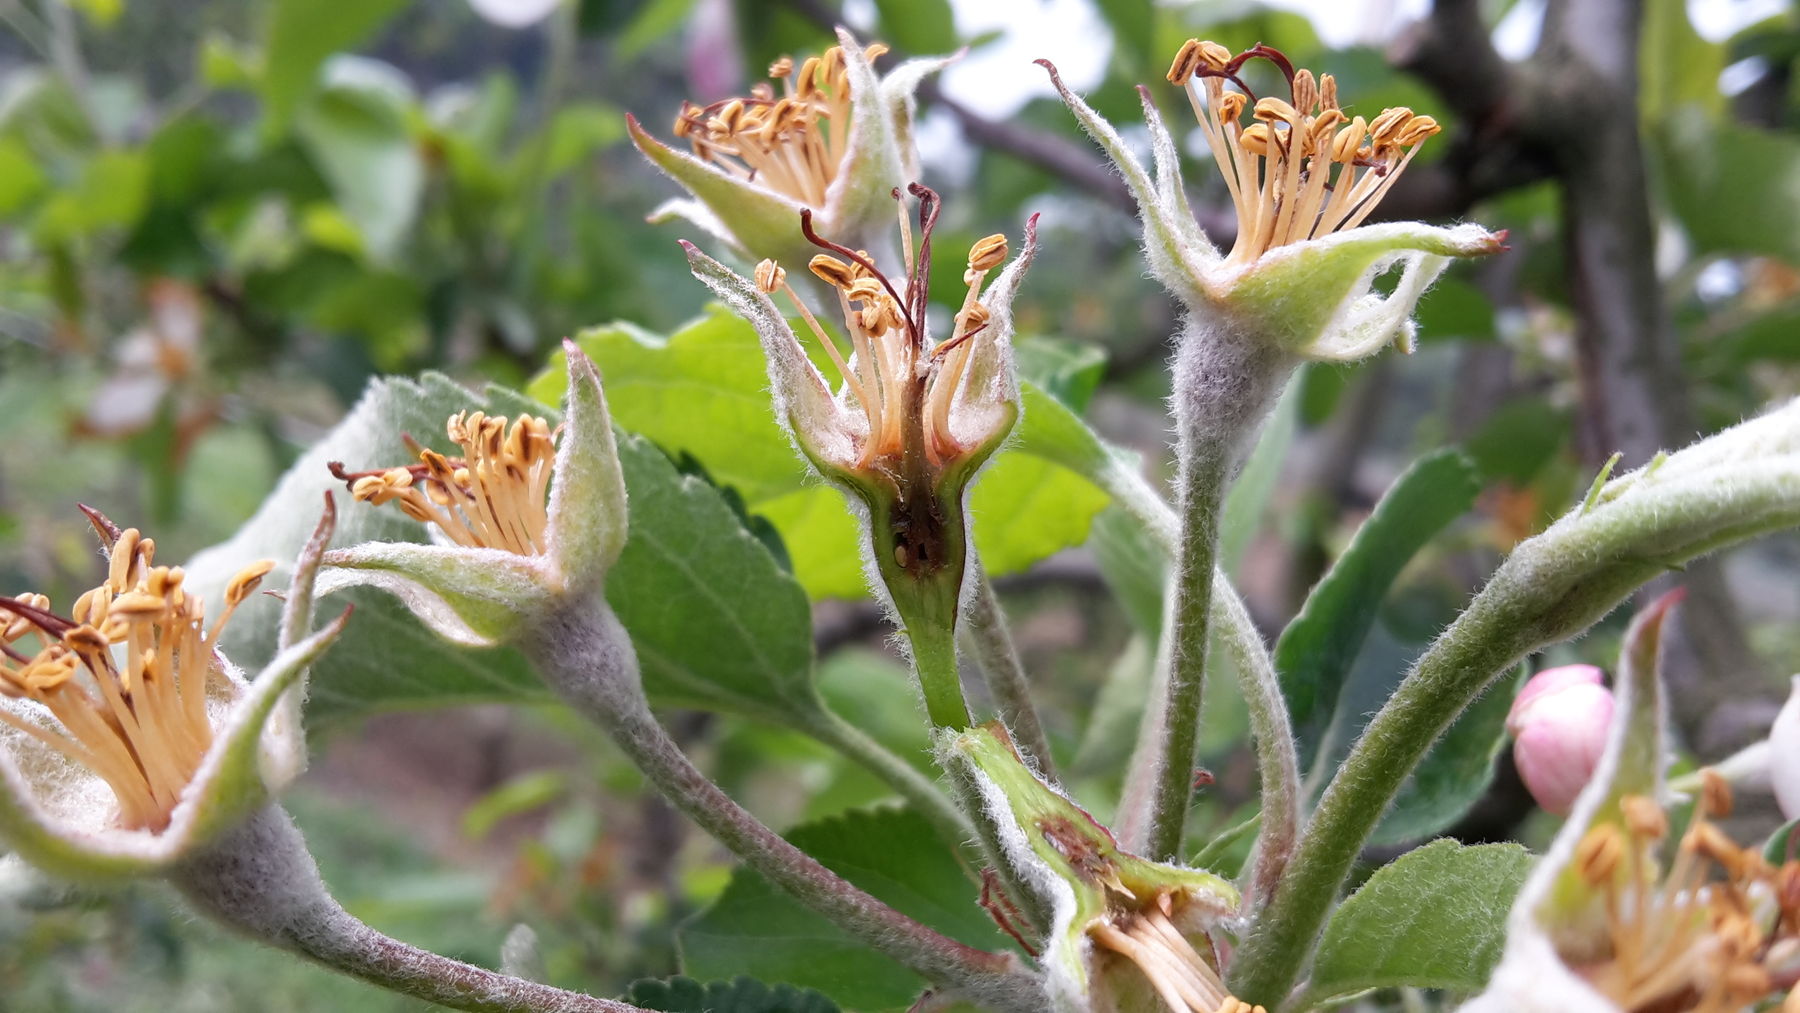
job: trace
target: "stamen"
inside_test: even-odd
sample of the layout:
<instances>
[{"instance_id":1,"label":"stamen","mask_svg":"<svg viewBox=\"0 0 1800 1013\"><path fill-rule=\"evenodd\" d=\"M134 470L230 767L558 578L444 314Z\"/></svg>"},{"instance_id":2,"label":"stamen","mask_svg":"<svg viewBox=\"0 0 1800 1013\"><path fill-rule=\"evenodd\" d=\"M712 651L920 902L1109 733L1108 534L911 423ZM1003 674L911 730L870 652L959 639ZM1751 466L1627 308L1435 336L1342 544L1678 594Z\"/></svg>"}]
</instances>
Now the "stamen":
<instances>
[{"instance_id":1,"label":"stamen","mask_svg":"<svg viewBox=\"0 0 1800 1013\"><path fill-rule=\"evenodd\" d=\"M804 205L822 208L846 157L852 107L847 64L841 47L832 47L822 58L809 56L795 73L793 57L783 56L769 66L769 77L782 82L783 94L777 98L770 84L758 84L749 96L726 100L704 107L685 102L674 124L674 136L688 140L696 156L736 178L755 181ZM864 57L872 62L888 50L883 44L865 46Z\"/></svg>"},{"instance_id":2,"label":"stamen","mask_svg":"<svg viewBox=\"0 0 1800 1013\"><path fill-rule=\"evenodd\" d=\"M1426 138L1440 130L1435 120L1402 107L1385 110L1370 124L1359 118L1348 121L1339 106L1335 78L1295 69L1280 51L1261 45L1234 56L1216 43L1188 40L1177 54L1168 74L1170 82L1183 85L1232 199L1238 218L1238 237L1227 262L1244 264L1281 245L1313 239L1358 226L1373 210ZM1290 84L1290 99L1255 97L1238 76L1239 68L1254 58L1274 63ZM1257 122L1244 127L1238 120L1248 104ZM1239 90L1224 91L1227 82Z\"/></svg>"},{"instance_id":3,"label":"stamen","mask_svg":"<svg viewBox=\"0 0 1800 1013\"><path fill-rule=\"evenodd\" d=\"M75 621L55 615L41 594L0 599L0 613L10 616L0 633L8 649L0 663L0 695L31 700L43 706L61 729L45 728L3 710L0 719L99 776L115 794L123 828L163 831L213 741L205 706L206 687L215 665L213 647L229 615L274 566L262 560L240 572L228 586L226 607L210 633L203 633L203 603L186 592L181 568L150 567L155 544L132 529L121 531L99 518L95 529L114 532L107 581L78 598ZM37 638L41 648L32 656L11 647L29 633Z\"/></svg>"},{"instance_id":4,"label":"stamen","mask_svg":"<svg viewBox=\"0 0 1800 1013\"><path fill-rule=\"evenodd\" d=\"M392 500L411 518L434 525L455 544L470 547L496 548L522 555L537 555L548 549L548 494L557 436L542 417L522 416L509 424L508 417L475 412L453 415L446 424L446 435L461 446L464 457L450 458L426 448L418 447L419 465L353 473L334 461L329 466L334 476L346 483L355 499L379 506Z\"/></svg>"}]
</instances>

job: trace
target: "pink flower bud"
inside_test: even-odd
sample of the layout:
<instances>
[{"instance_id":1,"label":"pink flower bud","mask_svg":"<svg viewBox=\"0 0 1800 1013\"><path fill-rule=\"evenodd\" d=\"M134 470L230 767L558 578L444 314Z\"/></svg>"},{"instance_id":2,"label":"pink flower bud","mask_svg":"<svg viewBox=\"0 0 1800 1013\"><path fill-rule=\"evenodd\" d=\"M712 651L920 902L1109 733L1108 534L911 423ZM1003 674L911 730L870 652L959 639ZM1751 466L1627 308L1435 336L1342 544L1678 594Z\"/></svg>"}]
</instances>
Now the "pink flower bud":
<instances>
[{"instance_id":1,"label":"pink flower bud","mask_svg":"<svg viewBox=\"0 0 1800 1013\"><path fill-rule=\"evenodd\" d=\"M1614 707L1613 693L1603 685L1603 671L1591 665L1569 665L1541 671L1529 680L1519 694L1507 717L1507 729L1514 737L1514 757L1519 773L1534 799L1546 811L1565 817L1595 770L1605 747Z\"/></svg>"}]
</instances>

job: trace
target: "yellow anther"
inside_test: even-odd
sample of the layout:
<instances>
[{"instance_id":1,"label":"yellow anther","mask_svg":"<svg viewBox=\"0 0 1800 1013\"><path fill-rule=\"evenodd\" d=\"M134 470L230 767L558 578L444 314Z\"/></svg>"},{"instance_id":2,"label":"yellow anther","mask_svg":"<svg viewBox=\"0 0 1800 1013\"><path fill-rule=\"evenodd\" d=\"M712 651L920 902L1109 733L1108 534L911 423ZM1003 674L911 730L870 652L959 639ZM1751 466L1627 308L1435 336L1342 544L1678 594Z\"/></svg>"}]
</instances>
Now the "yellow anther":
<instances>
[{"instance_id":1,"label":"yellow anther","mask_svg":"<svg viewBox=\"0 0 1800 1013\"><path fill-rule=\"evenodd\" d=\"M1354 161L1367 134L1367 125L1362 117L1357 117L1337 132L1332 145L1330 156L1331 161L1345 163Z\"/></svg>"},{"instance_id":2,"label":"yellow anther","mask_svg":"<svg viewBox=\"0 0 1800 1013\"><path fill-rule=\"evenodd\" d=\"M1415 116L1398 132L1394 143L1403 148L1418 144L1427 138L1440 132L1441 128L1435 119L1429 116Z\"/></svg>"},{"instance_id":3,"label":"yellow anther","mask_svg":"<svg viewBox=\"0 0 1800 1013\"><path fill-rule=\"evenodd\" d=\"M1167 79L1171 84L1184 85L1192 77L1201 60L1201 41L1191 38L1182 44L1173 61L1167 74Z\"/></svg>"},{"instance_id":4,"label":"yellow anther","mask_svg":"<svg viewBox=\"0 0 1800 1013\"><path fill-rule=\"evenodd\" d=\"M845 297L852 302L861 301L866 303L886 298L886 292L880 281L868 277L856 278L849 286L843 289Z\"/></svg>"},{"instance_id":5,"label":"yellow anther","mask_svg":"<svg viewBox=\"0 0 1800 1013\"><path fill-rule=\"evenodd\" d=\"M1578 844L1573 861L1573 867L1584 881L1591 885L1599 885L1611 881L1625 856L1626 842L1616 825L1608 823L1600 823L1591 828Z\"/></svg>"},{"instance_id":6,"label":"yellow anther","mask_svg":"<svg viewBox=\"0 0 1800 1013\"><path fill-rule=\"evenodd\" d=\"M1336 80L1334 75L1326 73L1319 76L1319 102L1321 109L1328 110L1339 109Z\"/></svg>"},{"instance_id":7,"label":"yellow anther","mask_svg":"<svg viewBox=\"0 0 1800 1013\"><path fill-rule=\"evenodd\" d=\"M265 576L275 568L275 561L266 559L251 564L236 574L226 589L225 599L228 605L236 605L250 596Z\"/></svg>"},{"instance_id":8,"label":"yellow anther","mask_svg":"<svg viewBox=\"0 0 1800 1013\"><path fill-rule=\"evenodd\" d=\"M1667 816L1655 801L1647 796L1631 795L1621 799L1620 806L1626 828L1635 838L1645 841L1659 841L1669 833Z\"/></svg>"},{"instance_id":9,"label":"yellow anther","mask_svg":"<svg viewBox=\"0 0 1800 1013\"><path fill-rule=\"evenodd\" d=\"M1239 139L1240 147L1250 154L1259 157L1269 157L1271 153L1271 132L1266 123L1255 123L1243 130Z\"/></svg>"},{"instance_id":10,"label":"yellow anther","mask_svg":"<svg viewBox=\"0 0 1800 1013\"><path fill-rule=\"evenodd\" d=\"M775 79L785 79L793 72L795 64L791 56L783 55L771 63L768 69L768 77Z\"/></svg>"},{"instance_id":11,"label":"yellow anther","mask_svg":"<svg viewBox=\"0 0 1800 1013\"><path fill-rule=\"evenodd\" d=\"M1268 123L1282 122L1293 124L1300 120L1300 113L1289 103L1277 97L1270 96L1258 100L1254 108L1254 119Z\"/></svg>"},{"instance_id":12,"label":"yellow anther","mask_svg":"<svg viewBox=\"0 0 1800 1013\"><path fill-rule=\"evenodd\" d=\"M766 294L771 294L782 288L786 281L786 271L772 259L765 259L757 263L754 274L754 279L760 291Z\"/></svg>"},{"instance_id":13,"label":"yellow anther","mask_svg":"<svg viewBox=\"0 0 1800 1013\"><path fill-rule=\"evenodd\" d=\"M1369 126L1370 134L1376 146L1380 147L1390 145L1401 129L1415 117L1413 111L1406 107L1391 107L1382 111Z\"/></svg>"},{"instance_id":14,"label":"yellow anther","mask_svg":"<svg viewBox=\"0 0 1800 1013\"><path fill-rule=\"evenodd\" d=\"M1303 114L1311 113L1318 106L1319 96L1319 87L1313 73L1306 69L1301 69L1296 72L1291 89L1293 107Z\"/></svg>"},{"instance_id":15,"label":"yellow anther","mask_svg":"<svg viewBox=\"0 0 1800 1013\"><path fill-rule=\"evenodd\" d=\"M827 254L817 254L809 262L808 267L813 274L829 284L841 289L848 289L857 279L849 264Z\"/></svg>"},{"instance_id":16,"label":"yellow anther","mask_svg":"<svg viewBox=\"0 0 1800 1013\"><path fill-rule=\"evenodd\" d=\"M1221 123L1234 122L1240 118L1247 102L1247 97L1243 92L1228 91L1221 93L1217 105L1217 115Z\"/></svg>"},{"instance_id":17,"label":"yellow anther","mask_svg":"<svg viewBox=\"0 0 1800 1013\"><path fill-rule=\"evenodd\" d=\"M1006 236L1002 234L993 234L979 240L972 246L968 258L968 268L973 271L988 271L998 266L1006 260L1008 253L1008 245Z\"/></svg>"}]
</instances>

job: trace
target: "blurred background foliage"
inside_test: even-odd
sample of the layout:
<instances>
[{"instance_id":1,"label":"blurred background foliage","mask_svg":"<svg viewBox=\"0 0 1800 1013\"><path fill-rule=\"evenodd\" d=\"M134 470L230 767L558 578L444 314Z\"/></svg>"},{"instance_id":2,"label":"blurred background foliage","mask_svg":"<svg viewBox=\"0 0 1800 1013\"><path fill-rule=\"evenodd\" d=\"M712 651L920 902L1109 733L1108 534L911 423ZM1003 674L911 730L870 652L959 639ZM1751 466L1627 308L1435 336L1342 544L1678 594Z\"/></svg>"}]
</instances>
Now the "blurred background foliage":
<instances>
[{"instance_id":1,"label":"blurred background foliage","mask_svg":"<svg viewBox=\"0 0 1800 1013\"><path fill-rule=\"evenodd\" d=\"M705 344L718 328L674 241L682 230L646 224L645 213L676 192L623 141L628 109L660 131L682 101L739 93L774 56L819 51L837 20L913 55L971 48L967 64L924 90L920 129L928 181L948 196L941 240L955 246L1044 212L1044 250L1021 299L1022 363L1045 388L1166 474L1166 342L1176 310L1144 275L1120 192L1028 60L1053 57L1116 123L1140 120L1134 85L1146 81L1173 121L1186 113L1162 78L1169 56L1192 34L1242 48L1261 41L1339 77L1341 93L1368 107L1405 104L1448 125L1412 173L1462 183L1457 201L1397 189L1394 214L1466 215L1511 232L1511 255L1454 269L1422 305L1417 354L1306 372L1287 397L1233 500L1226 546L1259 622L1278 631L1387 486L1420 454L1457 443L1475 463L1468 498L1378 595L1375 625L1325 738L1343 745L1396 671L1452 615L1504 551L1572 502L1613 447L1597 436L1608 378L1586 357L1569 244L1571 194L1548 151L1526 145L1499 168L1469 154L1505 124L1474 120L1442 77L1395 68L1419 5L1029 0L990 5L930 0L618 0L547 4L282 0L0 0L0 587L43 589L60 601L92 579L96 557L76 500L154 531L171 560L227 536L376 374L432 370L525 387L565 334L611 350L621 422L720 484L786 538L785 554L815 599L814 634L826 696L863 728L924 764L912 694L841 541L796 541L812 522L843 535L848 522L731 454L732 439L779 435L731 428L707 404L650 397L661 370L705 368L760 388L754 346ZM611 750L555 711L471 708L321 723L314 769L292 801L335 889L362 918L413 942L491 965L513 925L530 925L547 980L608 995L679 970L674 927L727 896L680 936L688 970L712 978L761 946L729 894L730 863L638 785ZM1639 94L1607 115L1638 124L1652 197L1653 257L1689 436L1714 430L1800 388L1800 14L1779 3L1655 0L1643 6ZM1084 799L1109 798L1149 681L1158 581L1154 556L1084 483L1045 472L985 509L984 549L1015 573L1001 584L1063 766ZM0 880L0 1009L404 1009L408 1004L218 935L145 889L102 895L68 892L9 869ZM886 796L873 777L802 735L733 718L671 711L669 723L730 790L777 827L828 818ZM1732 676L1778 693L1779 676L1800 668L1800 547L1786 539L1730 557L1722 584L1744 644ZM1214 831L1237 822L1256 780L1228 679L1215 679L1205 744L1212 783L1195 819ZM1436 822L1468 840L1541 835L1505 765L1485 796ZM1525 56L1544 5L1521 0L1479 8L1505 56ZM907 990L873 975L839 1000L884 1009ZM1618 631L1609 627L1551 660L1609 660ZM1189 175L1197 207L1220 208L1223 190L1199 161ZM763 952L767 980L821 983ZM674 368L646 332L694 353ZM820 849L836 848L828 822L809 824ZM1691 737L1713 714L1681 715Z\"/></svg>"}]
</instances>

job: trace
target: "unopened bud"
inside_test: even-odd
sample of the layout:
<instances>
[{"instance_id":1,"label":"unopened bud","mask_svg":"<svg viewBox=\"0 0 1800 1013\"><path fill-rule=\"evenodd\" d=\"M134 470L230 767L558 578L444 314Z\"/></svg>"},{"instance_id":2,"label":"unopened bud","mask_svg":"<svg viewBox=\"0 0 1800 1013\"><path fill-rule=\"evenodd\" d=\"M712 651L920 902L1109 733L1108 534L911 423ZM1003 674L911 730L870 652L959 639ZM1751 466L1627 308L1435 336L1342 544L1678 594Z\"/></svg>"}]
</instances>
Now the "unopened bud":
<instances>
[{"instance_id":1,"label":"unopened bud","mask_svg":"<svg viewBox=\"0 0 1800 1013\"><path fill-rule=\"evenodd\" d=\"M1588 665L1571 665L1545 670L1530 678L1515 701L1507 718L1507 729L1514 737L1514 758L1522 779L1538 804L1548 812L1566 816L1596 768L1604 750L1614 708L1613 693L1602 684L1602 670Z\"/></svg>"}]
</instances>

